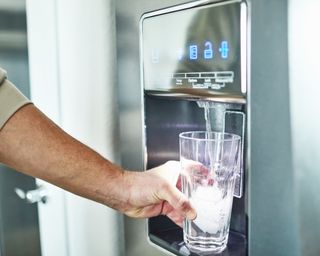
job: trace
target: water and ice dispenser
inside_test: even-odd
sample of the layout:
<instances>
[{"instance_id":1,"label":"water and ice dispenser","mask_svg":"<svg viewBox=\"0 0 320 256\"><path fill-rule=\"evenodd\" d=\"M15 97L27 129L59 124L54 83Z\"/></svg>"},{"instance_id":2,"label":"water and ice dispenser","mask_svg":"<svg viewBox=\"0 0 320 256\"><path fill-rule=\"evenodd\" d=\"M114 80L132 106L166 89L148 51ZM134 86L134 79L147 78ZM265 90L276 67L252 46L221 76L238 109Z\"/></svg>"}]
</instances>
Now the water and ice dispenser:
<instances>
[{"instance_id":1,"label":"water and ice dispenser","mask_svg":"<svg viewBox=\"0 0 320 256\"><path fill-rule=\"evenodd\" d=\"M209 129L213 131L233 133L241 136L241 167L236 183L228 246L225 255L246 255L248 239L247 218L247 201L246 178L248 170L246 145L247 140L247 4L242 1L235 1L213 2L199 1L143 14L140 22L141 68L141 76L143 92L145 167L149 169L170 160L179 160L179 133L187 131L197 131ZM189 252L183 242L182 229L165 217L161 216L148 219L148 235L151 242L176 255L196 255Z\"/></svg>"}]
</instances>

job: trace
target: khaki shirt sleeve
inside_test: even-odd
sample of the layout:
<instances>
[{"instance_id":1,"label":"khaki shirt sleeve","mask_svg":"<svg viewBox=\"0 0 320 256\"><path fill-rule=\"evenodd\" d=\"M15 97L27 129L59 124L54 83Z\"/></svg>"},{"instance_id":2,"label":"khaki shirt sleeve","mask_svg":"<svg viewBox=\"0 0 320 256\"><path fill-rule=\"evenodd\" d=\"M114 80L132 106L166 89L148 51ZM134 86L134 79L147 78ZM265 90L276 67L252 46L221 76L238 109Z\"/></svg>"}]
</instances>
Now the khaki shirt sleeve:
<instances>
[{"instance_id":1,"label":"khaki shirt sleeve","mask_svg":"<svg viewBox=\"0 0 320 256\"><path fill-rule=\"evenodd\" d=\"M6 72L0 68L0 130L2 129L5 124L14 113L19 109L25 105L31 103L11 82L7 80Z\"/></svg>"}]
</instances>

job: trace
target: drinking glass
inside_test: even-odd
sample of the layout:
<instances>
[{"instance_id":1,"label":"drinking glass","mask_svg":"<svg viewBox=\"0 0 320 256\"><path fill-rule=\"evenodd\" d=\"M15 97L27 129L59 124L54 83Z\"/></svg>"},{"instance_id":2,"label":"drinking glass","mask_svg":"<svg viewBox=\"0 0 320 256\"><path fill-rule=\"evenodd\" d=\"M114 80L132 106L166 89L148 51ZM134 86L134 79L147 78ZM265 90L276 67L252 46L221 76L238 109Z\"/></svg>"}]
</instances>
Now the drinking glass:
<instances>
[{"instance_id":1,"label":"drinking glass","mask_svg":"<svg viewBox=\"0 0 320 256\"><path fill-rule=\"evenodd\" d=\"M239 175L240 165L241 137L237 135L217 132L193 131L179 134L180 150L182 192L186 195L197 212L197 216L195 220L185 220L183 226L184 241L190 250L197 253L208 252L218 253L223 251L226 247L229 234L229 229L233 198L236 176Z\"/></svg>"}]
</instances>

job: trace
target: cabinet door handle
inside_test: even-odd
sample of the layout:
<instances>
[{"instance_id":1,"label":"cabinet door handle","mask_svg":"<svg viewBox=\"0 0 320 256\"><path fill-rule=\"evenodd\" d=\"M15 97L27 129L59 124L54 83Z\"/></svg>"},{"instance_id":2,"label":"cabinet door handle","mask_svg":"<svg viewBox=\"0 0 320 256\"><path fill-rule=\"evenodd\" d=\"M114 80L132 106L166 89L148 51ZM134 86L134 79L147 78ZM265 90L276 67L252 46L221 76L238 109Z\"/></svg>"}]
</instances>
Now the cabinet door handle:
<instances>
[{"instance_id":1,"label":"cabinet door handle","mask_svg":"<svg viewBox=\"0 0 320 256\"><path fill-rule=\"evenodd\" d=\"M19 188L15 188L14 190L17 195L20 199L25 200L26 202L31 204L40 202L44 204L48 201L48 196L47 191L43 186L39 186L39 187L33 190L25 191Z\"/></svg>"}]
</instances>

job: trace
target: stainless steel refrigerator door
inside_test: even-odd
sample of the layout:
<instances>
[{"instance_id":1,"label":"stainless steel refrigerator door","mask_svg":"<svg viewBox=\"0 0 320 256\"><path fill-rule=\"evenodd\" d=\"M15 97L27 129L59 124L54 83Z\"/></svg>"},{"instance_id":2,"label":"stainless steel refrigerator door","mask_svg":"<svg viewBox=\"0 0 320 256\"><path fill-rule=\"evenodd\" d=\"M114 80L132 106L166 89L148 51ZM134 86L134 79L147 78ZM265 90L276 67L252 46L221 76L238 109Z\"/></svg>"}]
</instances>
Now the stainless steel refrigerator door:
<instances>
[{"instance_id":1,"label":"stainless steel refrigerator door","mask_svg":"<svg viewBox=\"0 0 320 256\"><path fill-rule=\"evenodd\" d=\"M249 255L267 255L290 256L301 255L299 245L299 224L297 212L297 191L295 185L295 175L292 163L293 159L292 152L289 81L288 36L288 2L275 0L251 0L251 33L250 48L251 54L250 59L251 63L250 67L249 109L248 113L249 129L250 174L248 182L249 198Z\"/></svg>"},{"instance_id":2,"label":"stainless steel refrigerator door","mask_svg":"<svg viewBox=\"0 0 320 256\"><path fill-rule=\"evenodd\" d=\"M160 0L156 1L144 0L130 1L132 0L122 0L116 1L117 57L118 81L119 106L120 114L120 143L122 166L129 169L138 170L143 170L142 143L142 126L141 108L142 97L141 99L139 56L139 21L142 14L148 11L186 2L182 0ZM162 256L168 254L159 250L150 245L147 240L147 227L146 220L137 220L125 218L125 248L127 256L138 256L143 255Z\"/></svg>"},{"instance_id":3,"label":"stainless steel refrigerator door","mask_svg":"<svg viewBox=\"0 0 320 256\"><path fill-rule=\"evenodd\" d=\"M293 169L292 158L289 82L288 65L288 15L288 1L268 0L253 0L249 1L251 9L251 19L250 28L251 38L249 48L251 52L249 67L250 68L249 79L251 84L249 98L248 122L250 123L249 134L250 169L251 173L247 183L249 192L250 209L249 222L249 255L301 255L299 244L299 226L296 203L295 176ZM139 71L139 50L138 26L140 16L145 12L181 3L186 1L136 1L122 0L117 2L117 34L118 74L120 102L121 142L123 166L138 169L143 169L141 141L141 94ZM126 220L126 249L129 255L156 255L157 252L146 245L146 239L145 224L130 220ZM130 131L125 127L131 127Z\"/></svg>"}]
</instances>

